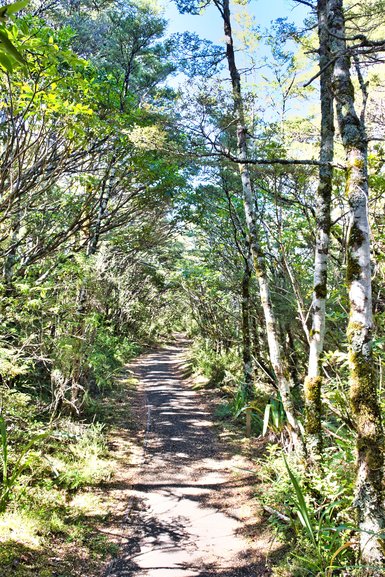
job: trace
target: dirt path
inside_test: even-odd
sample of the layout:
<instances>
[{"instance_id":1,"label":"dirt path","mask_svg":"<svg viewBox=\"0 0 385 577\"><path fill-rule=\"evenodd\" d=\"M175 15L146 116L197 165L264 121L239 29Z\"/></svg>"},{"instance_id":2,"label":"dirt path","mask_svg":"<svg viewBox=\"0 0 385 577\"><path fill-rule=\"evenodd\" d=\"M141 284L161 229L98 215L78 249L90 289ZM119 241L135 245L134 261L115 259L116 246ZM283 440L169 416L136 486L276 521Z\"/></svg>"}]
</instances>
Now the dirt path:
<instances>
[{"instance_id":1,"label":"dirt path","mask_svg":"<svg viewBox=\"0 0 385 577\"><path fill-rule=\"evenodd\" d=\"M137 470L131 492L130 509L127 515L131 535L121 556L110 564L105 577L259 577L270 574L265 565L267 544L262 528L259 537L253 510L252 487L254 476L249 472L253 465L246 458L235 454L231 445L219 440L210 413L202 395L194 390L181 375L181 356L183 343L141 357L137 372L146 397L147 428L141 465Z\"/></svg>"}]
</instances>

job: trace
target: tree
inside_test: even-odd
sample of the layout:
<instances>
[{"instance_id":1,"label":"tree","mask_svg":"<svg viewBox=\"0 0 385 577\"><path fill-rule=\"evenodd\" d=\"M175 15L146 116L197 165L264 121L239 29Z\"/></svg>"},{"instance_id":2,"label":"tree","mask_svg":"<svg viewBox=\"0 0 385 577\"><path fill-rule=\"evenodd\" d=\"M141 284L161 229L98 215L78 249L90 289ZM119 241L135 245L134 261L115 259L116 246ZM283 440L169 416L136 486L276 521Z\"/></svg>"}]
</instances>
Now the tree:
<instances>
[{"instance_id":1,"label":"tree","mask_svg":"<svg viewBox=\"0 0 385 577\"><path fill-rule=\"evenodd\" d=\"M214 4L222 17L226 42L226 56L232 84L234 110L237 134L237 142L240 176L242 184L245 214L252 253L255 272L259 283L260 296L265 318L267 337L269 348L270 361L277 379L279 390L286 413L294 445L298 448L301 444L301 434L300 425L296 416L291 394L290 372L285 359L279 337L278 323L273 308L266 268L265 257L261 248L258 231L257 215L255 210L253 188L249 168L246 162L248 158L247 143L247 136L248 132L241 89L241 78L236 63L232 32L229 0L218 1L214 0ZM178 1L178 5L182 11L196 12L200 4L184 4Z\"/></svg>"},{"instance_id":2,"label":"tree","mask_svg":"<svg viewBox=\"0 0 385 577\"><path fill-rule=\"evenodd\" d=\"M382 489L383 475L383 435L381 417L377 396L377 380L373 365L372 342L373 336L370 233L368 210L368 169L367 165L368 145L364 119L357 115L352 81L350 71L350 57L346 43L345 19L342 0L328 0L327 10L332 52L334 59L332 83L336 104L338 124L346 156L346 189L350 210L350 226L347 257L347 281L350 305L350 315L347 333L349 348L350 390L350 403L357 430L357 473L355 499L354 503L358 512L361 552L364 563L380 567L372 573L380 575L385 559L382 537L385 526Z\"/></svg>"},{"instance_id":3,"label":"tree","mask_svg":"<svg viewBox=\"0 0 385 577\"><path fill-rule=\"evenodd\" d=\"M321 356L323 352L325 329L325 319L327 292L327 273L330 238L332 185L333 173L332 167L334 144L334 117L332 87L332 75L330 41L327 18L328 14L326 0L319 0L317 9L318 15L319 59L320 79L321 129L319 182L317 192L316 221L317 225L314 268L314 287L312 307L312 325L310 333L308 371L305 380L305 393L306 413L305 426L307 450L310 462L320 461L322 449L321 413L322 396L321 392L322 382Z\"/></svg>"}]
</instances>

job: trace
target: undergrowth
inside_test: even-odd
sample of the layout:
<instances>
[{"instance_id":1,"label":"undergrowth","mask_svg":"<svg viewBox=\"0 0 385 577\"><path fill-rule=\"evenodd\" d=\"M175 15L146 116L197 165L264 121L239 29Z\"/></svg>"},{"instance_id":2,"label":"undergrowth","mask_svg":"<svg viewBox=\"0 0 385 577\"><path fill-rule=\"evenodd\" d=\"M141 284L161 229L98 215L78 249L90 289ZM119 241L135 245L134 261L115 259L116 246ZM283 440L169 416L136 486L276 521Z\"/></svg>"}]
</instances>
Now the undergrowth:
<instances>
[{"instance_id":1,"label":"undergrowth","mask_svg":"<svg viewBox=\"0 0 385 577\"><path fill-rule=\"evenodd\" d=\"M209 341L199 339L194 341L190 350L190 362L194 372L206 378L206 387L220 387L224 391L235 387L240 378L242 369L238 353L233 349L216 351Z\"/></svg>"},{"instance_id":2,"label":"undergrowth","mask_svg":"<svg viewBox=\"0 0 385 577\"><path fill-rule=\"evenodd\" d=\"M352 505L354 474L354 459L351 453L326 449L322 470L306 470L294 455L286 455L278 444L268 444L264 458L260 463L258 476L261 482L257 494L257 498L270 514L269 523L277 539L288 545L290 551L283 561L272 570L275 577L330 577L341 574L353 576L353 573L340 573L354 565L357 551L357 534Z\"/></svg>"},{"instance_id":3,"label":"undergrowth","mask_svg":"<svg viewBox=\"0 0 385 577\"><path fill-rule=\"evenodd\" d=\"M6 399L5 438L3 433L3 445L2 458L3 470L2 481L3 513L0 517L0 539L3 544L0 563L8 562L13 549L17 550L16 544L27 546L33 549L40 548L51 536L60 535L69 540L83 540L89 529L81 523L81 513L78 507L71 504L74 495L82 490L98 484L109 479L112 474L112 465L109 461L104 426L99 423L74 422L69 417L61 417L49 423L42 421L31 396L11 389L2 390L2 399ZM5 496L6 485L5 464L8 471L8 478L15 477L9 491Z\"/></svg>"},{"instance_id":4,"label":"undergrowth","mask_svg":"<svg viewBox=\"0 0 385 577\"><path fill-rule=\"evenodd\" d=\"M97 385L92 394L88 392L83 401L82 413L75 418L67 413L52 416L50 399L46 394L46 387L41 387L39 396L24 378L12 385L10 380L0 386L1 411L0 416L0 576L5 577L72 577L82 575L82 567L86 559L91 571L91 565L100 566L100 561L116 550L116 545L97 528L110 515L108 497L99 493L100 487L112 478L114 465L107 443L108 428L114 424L111 414L116 418L122 408L121 398L130 387L126 380L119 380L118 373L124 362L138 352L138 347L124 341L119 345L102 339L90 360ZM105 366L105 378L100 376ZM115 385L111 389L112 378Z\"/></svg>"}]
</instances>

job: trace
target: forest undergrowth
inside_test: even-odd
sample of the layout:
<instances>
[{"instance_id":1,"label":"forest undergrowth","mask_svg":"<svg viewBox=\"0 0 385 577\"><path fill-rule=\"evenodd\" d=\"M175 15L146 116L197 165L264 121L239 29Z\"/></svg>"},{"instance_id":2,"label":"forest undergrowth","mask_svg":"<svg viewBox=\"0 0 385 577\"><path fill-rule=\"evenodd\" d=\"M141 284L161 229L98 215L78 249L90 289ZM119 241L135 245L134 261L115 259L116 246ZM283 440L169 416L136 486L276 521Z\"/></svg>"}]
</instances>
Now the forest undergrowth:
<instances>
[{"instance_id":1,"label":"forest undergrowth","mask_svg":"<svg viewBox=\"0 0 385 577\"><path fill-rule=\"evenodd\" d=\"M81 418L63 414L50 419L40 399L13 389L2 390L3 401L6 407L6 425L2 429L2 459L9 471L7 487L4 483L1 498L2 511L0 526L0 572L5 577L51 577L55 576L68 577L99 575L106 561L119 550L121 525L116 519L124 518L126 501L121 497L128 486L114 492L115 483L129 472L135 461L136 442L141 445L137 437L143 426L140 417L140 406L136 414L137 401L136 380L120 365L115 371L110 387L84 401Z\"/></svg>"}]
</instances>

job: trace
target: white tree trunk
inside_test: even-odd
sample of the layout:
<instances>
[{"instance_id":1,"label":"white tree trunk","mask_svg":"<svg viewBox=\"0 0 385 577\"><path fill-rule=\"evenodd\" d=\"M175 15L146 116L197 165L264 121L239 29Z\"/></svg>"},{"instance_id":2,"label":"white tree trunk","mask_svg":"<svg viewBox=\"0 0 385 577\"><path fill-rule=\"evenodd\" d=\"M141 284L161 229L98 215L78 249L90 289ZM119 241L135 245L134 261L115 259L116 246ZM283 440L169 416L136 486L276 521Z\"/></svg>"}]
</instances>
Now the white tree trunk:
<instances>
[{"instance_id":1,"label":"white tree trunk","mask_svg":"<svg viewBox=\"0 0 385 577\"><path fill-rule=\"evenodd\" d=\"M254 197L249 169L247 164L240 163L239 168L241 177L246 220L255 269L259 285L261 301L265 319L270 360L277 379L278 387L286 414L293 442L297 449L302 448L300 425L297 420L291 396L291 386L289 369L280 345L278 327L273 309L264 257L260 246L256 214L254 206ZM238 155L241 160L247 160L247 133L241 89L240 75L235 61L229 4L229 0L215 1L223 19L226 42L226 50L228 65L232 83L235 112L237 116L237 137Z\"/></svg>"},{"instance_id":2,"label":"white tree trunk","mask_svg":"<svg viewBox=\"0 0 385 577\"><path fill-rule=\"evenodd\" d=\"M336 102L339 127L346 154L346 190L350 207L350 232L348 242L347 277L350 305L350 318L347 331L349 350L350 380L350 396L351 408L357 431L357 473L354 503L357 509L360 534L361 555L363 563L373 566L378 565L378 569L369 569L365 572L372 575L383 575L383 565L385 561L384 533L385 525L382 490L383 474L383 437L381 417L377 396L377 379L373 369L372 346L372 332L373 328L372 311L370 250L370 233L368 208L367 139L363 123L358 116L355 109L354 91L350 74L350 62L346 51L345 32L345 25L342 0L329 0L329 18L328 23L332 38L333 53L336 57L333 73L333 86Z\"/></svg>"},{"instance_id":3,"label":"white tree trunk","mask_svg":"<svg viewBox=\"0 0 385 577\"><path fill-rule=\"evenodd\" d=\"M314 283L312 307L312 327L310 333L308 372L305 381L305 401L306 417L305 422L306 444L309 463L320 461L322 451L321 416L322 405L321 398L322 379L320 361L324 345L326 301L327 293L327 274L331 217L331 204L333 169L331 164L334 156L334 121L333 98L331 86L332 76L332 67L328 65L330 61L330 39L327 27L327 0L317 0L319 49L320 87L321 113L321 130L319 184L317 192L316 221L316 241L314 267Z\"/></svg>"}]
</instances>

